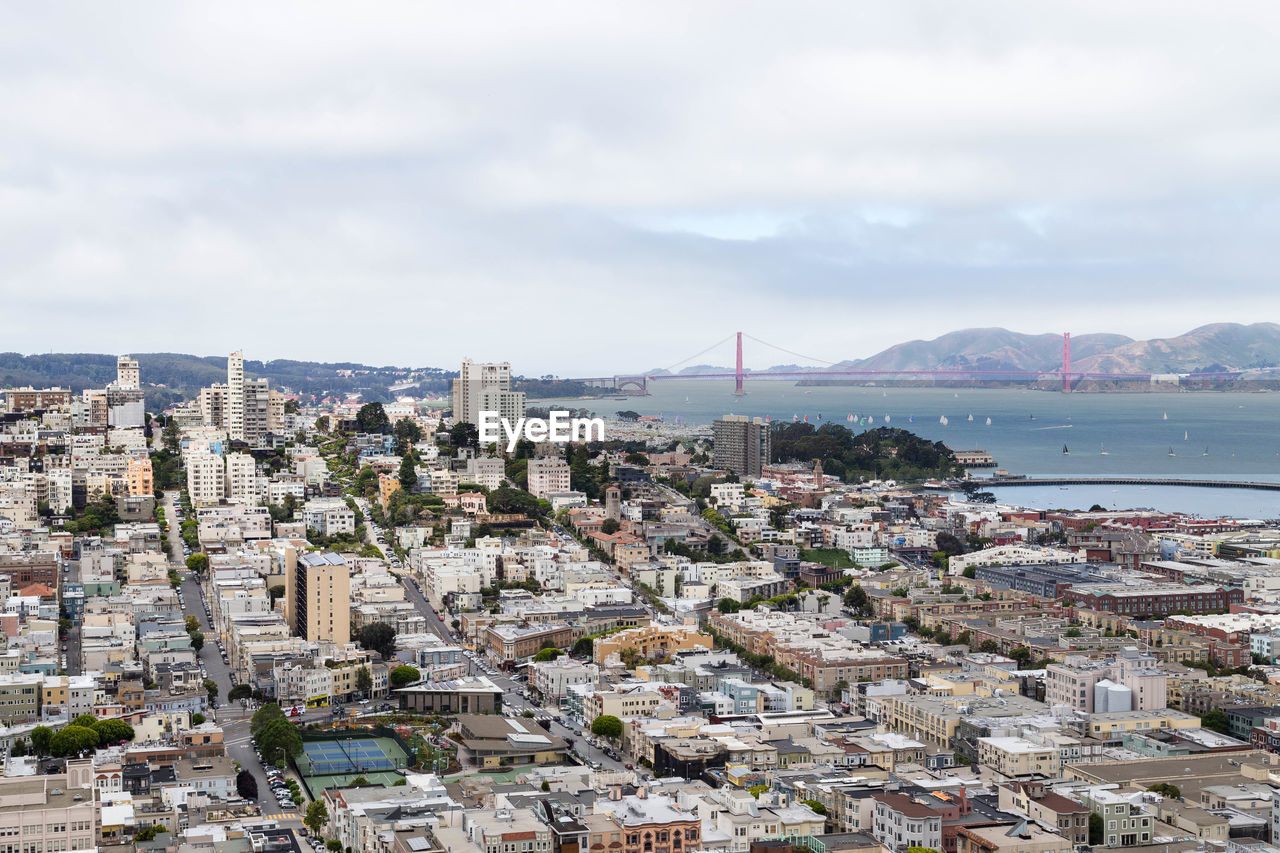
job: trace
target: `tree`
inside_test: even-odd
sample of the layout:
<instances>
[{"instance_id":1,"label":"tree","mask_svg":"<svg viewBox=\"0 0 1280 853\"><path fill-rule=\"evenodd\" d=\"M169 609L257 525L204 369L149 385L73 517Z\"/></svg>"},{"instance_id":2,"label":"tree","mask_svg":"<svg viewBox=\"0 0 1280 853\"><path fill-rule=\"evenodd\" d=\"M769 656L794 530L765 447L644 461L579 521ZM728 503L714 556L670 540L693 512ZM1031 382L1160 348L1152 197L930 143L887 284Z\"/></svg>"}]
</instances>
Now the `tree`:
<instances>
[{"instance_id":1,"label":"tree","mask_svg":"<svg viewBox=\"0 0 1280 853\"><path fill-rule=\"evenodd\" d=\"M742 604L731 598L726 597L719 600L715 608L722 614L730 614L739 612L742 608Z\"/></svg>"},{"instance_id":2,"label":"tree","mask_svg":"<svg viewBox=\"0 0 1280 853\"><path fill-rule=\"evenodd\" d=\"M361 646L367 649L378 652L384 660L390 660L394 658L396 643L396 630L388 624L378 622L369 624L361 628L358 635L358 640Z\"/></svg>"},{"instance_id":3,"label":"tree","mask_svg":"<svg viewBox=\"0 0 1280 853\"><path fill-rule=\"evenodd\" d=\"M389 680L392 687L399 688L409 684L415 683L421 679L421 673L417 668L409 665L401 665L392 669L389 674Z\"/></svg>"},{"instance_id":4,"label":"tree","mask_svg":"<svg viewBox=\"0 0 1280 853\"><path fill-rule=\"evenodd\" d=\"M329 839L326 843L326 849L334 853L341 853L343 846L341 841L337 839ZM394 784L407 784L405 780L401 778Z\"/></svg>"},{"instance_id":5,"label":"tree","mask_svg":"<svg viewBox=\"0 0 1280 853\"><path fill-rule=\"evenodd\" d=\"M962 570L962 576L967 579L976 579L976 566L968 566Z\"/></svg>"},{"instance_id":6,"label":"tree","mask_svg":"<svg viewBox=\"0 0 1280 853\"><path fill-rule=\"evenodd\" d=\"M821 802L817 800L809 799L811 800L803 800L802 803L807 806L813 811L819 815L826 816L828 813L827 807Z\"/></svg>"},{"instance_id":7,"label":"tree","mask_svg":"<svg viewBox=\"0 0 1280 853\"><path fill-rule=\"evenodd\" d=\"M368 666L361 666L356 673L355 685L357 690L364 695L369 695L372 690L372 677Z\"/></svg>"},{"instance_id":8,"label":"tree","mask_svg":"<svg viewBox=\"0 0 1280 853\"><path fill-rule=\"evenodd\" d=\"M296 727L285 718L274 719L264 727L256 737L256 742L262 753L264 762L271 764L300 754L303 748L301 738Z\"/></svg>"},{"instance_id":9,"label":"tree","mask_svg":"<svg viewBox=\"0 0 1280 853\"><path fill-rule=\"evenodd\" d=\"M399 481L402 488L407 491L412 491L417 483L417 474L412 454L406 452L402 458L399 470Z\"/></svg>"},{"instance_id":10,"label":"tree","mask_svg":"<svg viewBox=\"0 0 1280 853\"><path fill-rule=\"evenodd\" d=\"M236 784L237 792L242 798L252 800L257 799L258 793L258 785L253 773L246 769L239 772L236 777Z\"/></svg>"},{"instance_id":11,"label":"tree","mask_svg":"<svg viewBox=\"0 0 1280 853\"><path fill-rule=\"evenodd\" d=\"M50 744L50 753L57 757L65 757L79 755L98 746L99 742L98 734L92 728L76 725L69 725L53 735Z\"/></svg>"},{"instance_id":12,"label":"tree","mask_svg":"<svg viewBox=\"0 0 1280 853\"><path fill-rule=\"evenodd\" d=\"M207 555L200 553L194 553L186 558L186 567L191 571L198 575L203 573L207 570L209 561Z\"/></svg>"},{"instance_id":13,"label":"tree","mask_svg":"<svg viewBox=\"0 0 1280 853\"><path fill-rule=\"evenodd\" d=\"M553 661L564 653L558 648L543 648L533 656L533 662L544 662Z\"/></svg>"},{"instance_id":14,"label":"tree","mask_svg":"<svg viewBox=\"0 0 1280 853\"><path fill-rule=\"evenodd\" d=\"M232 686L227 695L227 700L236 702L251 698L252 694L252 688L247 684L242 683Z\"/></svg>"},{"instance_id":15,"label":"tree","mask_svg":"<svg viewBox=\"0 0 1280 853\"><path fill-rule=\"evenodd\" d=\"M935 545L937 549L944 552L948 557L958 555L964 553L964 545L958 537L951 533L945 531L937 534Z\"/></svg>"},{"instance_id":16,"label":"tree","mask_svg":"<svg viewBox=\"0 0 1280 853\"><path fill-rule=\"evenodd\" d=\"M161 824L155 824L137 831L134 835L133 840L135 843L152 841L159 835L163 833L168 833L168 829Z\"/></svg>"},{"instance_id":17,"label":"tree","mask_svg":"<svg viewBox=\"0 0 1280 853\"><path fill-rule=\"evenodd\" d=\"M1092 846L1100 845L1103 841L1104 837L1104 822L1101 816L1095 812L1091 812L1088 820L1089 830L1089 844Z\"/></svg>"},{"instance_id":18,"label":"tree","mask_svg":"<svg viewBox=\"0 0 1280 853\"><path fill-rule=\"evenodd\" d=\"M406 455L414 444L422 439L422 430L411 418L402 418L395 423L393 431L396 439L396 451L401 455Z\"/></svg>"},{"instance_id":19,"label":"tree","mask_svg":"<svg viewBox=\"0 0 1280 853\"><path fill-rule=\"evenodd\" d=\"M1214 709L1201 716L1201 724L1203 728L1223 734L1228 734L1230 729L1228 718L1222 710Z\"/></svg>"},{"instance_id":20,"label":"tree","mask_svg":"<svg viewBox=\"0 0 1280 853\"><path fill-rule=\"evenodd\" d=\"M600 529L602 533L610 535L618 532L620 528L620 524L617 520L610 518L606 518L602 523Z\"/></svg>"},{"instance_id":21,"label":"tree","mask_svg":"<svg viewBox=\"0 0 1280 853\"><path fill-rule=\"evenodd\" d=\"M623 733L623 725L621 721L618 717L611 715L600 715L593 720L591 727L592 733L598 736L617 740Z\"/></svg>"},{"instance_id":22,"label":"tree","mask_svg":"<svg viewBox=\"0 0 1280 853\"><path fill-rule=\"evenodd\" d=\"M202 648L204 644L204 637L202 633L196 631L190 633L191 645L194 651L198 653Z\"/></svg>"},{"instance_id":23,"label":"tree","mask_svg":"<svg viewBox=\"0 0 1280 853\"><path fill-rule=\"evenodd\" d=\"M859 584L853 583L845 594L843 600L844 604L859 615L868 616L874 612L874 607L869 595Z\"/></svg>"},{"instance_id":24,"label":"tree","mask_svg":"<svg viewBox=\"0 0 1280 853\"><path fill-rule=\"evenodd\" d=\"M201 725L206 721L205 715L199 712L191 713L190 722L193 727Z\"/></svg>"},{"instance_id":25,"label":"tree","mask_svg":"<svg viewBox=\"0 0 1280 853\"><path fill-rule=\"evenodd\" d=\"M327 809L323 801L318 799L310 802L307 807L303 822L314 834L318 834L327 821L329 816Z\"/></svg>"},{"instance_id":26,"label":"tree","mask_svg":"<svg viewBox=\"0 0 1280 853\"><path fill-rule=\"evenodd\" d=\"M256 739L261 731L272 721L280 719L285 719L284 713L278 704L272 703L264 706L254 713L251 719L251 734Z\"/></svg>"},{"instance_id":27,"label":"tree","mask_svg":"<svg viewBox=\"0 0 1280 853\"><path fill-rule=\"evenodd\" d=\"M50 727L41 725L36 727L31 731L30 736L31 746L34 753L39 756L43 756L48 754L50 750L50 745L54 732Z\"/></svg>"},{"instance_id":28,"label":"tree","mask_svg":"<svg viewBox=\"0 0 1280 853\"><path fill-rule=\"evenodd\" d=\"M1181 793L1179 787L1170 783L1165 782L1161 782L1153 785L1149 786L1148 790L1170 799L1181 799Z\"/></svg>"},{"instance_id":29,"label":"tree","mask_svg":"<svg viewBox=\"0 0 1280 853\"><path fill-rule=\"evenodd\" d=\"M284 597L287 588L281 584L270 586L268 592L270 605L273 607L276 600Z\"/></svg>"},{"instance_id":30,"label":"tree","mask_svg":"<svg viewBox=\"0 0 1280 853\"><path fill-rule=\"evenodd\" d=\"M210 701L214 700L218 694L219 688L217 684L211 679L205 679L203 684Z\"/></svg>"},{"instance_id":31,"label":"tree","mask_svg":"<svg viewBox=\"0 0 1280 853\"><path fill-rule=\"evenodd\" d=\"M193 615L189 615L185 617L184 626L185 631L189 633L199 630L199 623L197 618Z\"/></svg>"},{"instance_id":32,"label":"tree","mask_svg":"<svg viewBox=\"0 0 1280 853\"><path fill-rule=\"evenodd\" d=\"M479 437L477 427L473 424L461 420L450 429L450 437L452 445L457 448L466 447L471 447L475 448L479 446Z\"/></svg>"},{"instance_id":33,"label":"tree","mask_svg":"<svg viewBox=\"0 0 1280 853\"><path fill-rule=\"evenodd\" d=\"M365 404L357 413L356 421L359 432L370 433L384 433L391 423L381 403L374 402Z\"/></svg>"},{"instance_id":34,"label":"tree","mask_svg":"<svg viewBox=\"0 0 1280 853\"><path fill-rule=\"evenodd\" d=\"M95 722L93 729L99 737L99 743L104 745L131 741L134 736L134 728L124 721L117 719L102 719Z\"/></svg>"},{"instance_id":35,"label":"tree","mask_svg":"<svg viewBox=\"0 0 1280 853\"><path fill-rule=\"evenodd\" d=\"M355 787L369 785L369 780L363 776L357 776L348 783L349 786Z\"/></svg>"},{"instance_id":36,"label":"tree","mask_svg":"<svg viewBox=\"0 0 1280 853\"><path fill-rule=\"evenodd\" d=\"M993 640L986 640L979 644L977 651L981 653L994 654L998 652L999 648L998 643Z\"/></svg>"}]
</instances>

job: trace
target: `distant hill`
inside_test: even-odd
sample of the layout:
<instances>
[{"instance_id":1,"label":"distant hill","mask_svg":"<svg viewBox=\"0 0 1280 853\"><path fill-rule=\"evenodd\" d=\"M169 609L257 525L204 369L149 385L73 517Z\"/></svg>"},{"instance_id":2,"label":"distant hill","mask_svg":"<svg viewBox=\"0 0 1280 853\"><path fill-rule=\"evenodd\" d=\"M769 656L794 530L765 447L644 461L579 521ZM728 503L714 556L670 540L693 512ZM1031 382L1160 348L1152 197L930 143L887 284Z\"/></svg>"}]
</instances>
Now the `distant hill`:
<instances>
[{"instance_id":1,"label":"distant hill","mask_svg":"<svg viewBox=\"0 0 1280 853\"><path fill-rule=\"evenodd\" d=\"M355 392L370 400L386 401L392 398L390 387L402 388L409 393L447 390L453 374L436 368L377 367L358 363L325 363L282 359L268 362L245 360L245 373L251 378L267 378L274 387L307 397L344 396ZM84 353L75 354L57 353L26 356L13 352L0 354L0 387L32 385L37 387L60 386L79 392L87 388L101 388L115 378L116 355ZM149 409L157 410L177 401L193 398L203 386L226 381L226 356L199 356L175 353L131 353L138 360Z\"/></svg>"},{"instance_id":2,"label":"distant hill","mask_svg":"<svg viewBox=\"0 0 1280 853\"><path fill-rule=\"evenodd\" d=\"M1072 371L1118 373L1181 373L1255 369L1280 365L1280 325L1272 323L1241 324L1219 323L1200 327L1177 337L1138 341L1122 335L1100 333L1071 336ZM929 341L918 340L896 345L868 358L841 362L840 367L910 370L963 368L1052 372L1061 368L1062 336L1053 334L1030 335L999 328L983 328L955 331Z\"/></svg>"},{"instance_id":3,"label":"distant hill","mask_svg":"<svg viewBox=\"0 0 1280 853\"><path fill-rule=\"evenodd\" d=\"M929 341L918 340L896 345L866 359L842 362L842 366L857 368L916 370L943 368L962 368L1035 371L1056 369L1061 364L1062 336L1052 334L1030 335L999 328L983 328L956 331ZM1100 354L1131 343L1132 339L1121 335L1103 334L1083 334L1071 340L1073 362Z\"/></svg>"}]
</instances>

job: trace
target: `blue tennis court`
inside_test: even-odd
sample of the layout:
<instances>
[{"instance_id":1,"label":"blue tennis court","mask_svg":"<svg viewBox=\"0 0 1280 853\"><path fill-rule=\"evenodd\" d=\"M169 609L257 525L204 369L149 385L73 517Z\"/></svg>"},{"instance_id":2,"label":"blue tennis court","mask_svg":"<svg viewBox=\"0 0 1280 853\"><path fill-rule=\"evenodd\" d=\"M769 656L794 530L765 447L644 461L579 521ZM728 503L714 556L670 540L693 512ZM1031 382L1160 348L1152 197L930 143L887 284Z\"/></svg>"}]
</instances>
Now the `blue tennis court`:
<instances>
[{"instance_id":1,"label":"blue tennis court","mask_svg":"<svg viewBox=\"0 0 1280 853\"><path fill-rule=\"evenodd\" d=\"M354 738L340 740L303 742L304 753L297 760L299 770L304 776L360 773L393 770L405 767L407 757L394 741L389 738Z\"/></svg>"}]
</instances>

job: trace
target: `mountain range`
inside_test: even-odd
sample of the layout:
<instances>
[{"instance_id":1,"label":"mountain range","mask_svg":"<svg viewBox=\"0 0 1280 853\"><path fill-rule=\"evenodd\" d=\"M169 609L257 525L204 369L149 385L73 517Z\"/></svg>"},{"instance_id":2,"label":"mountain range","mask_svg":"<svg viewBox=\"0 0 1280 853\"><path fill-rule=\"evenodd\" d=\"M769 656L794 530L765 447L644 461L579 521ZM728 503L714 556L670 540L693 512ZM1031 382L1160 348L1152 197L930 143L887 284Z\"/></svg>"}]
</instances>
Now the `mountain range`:
<instances>
[{"instance_id":1,"label":"mountain range","mask_svg":"<svg viewBox=\"0 0 1280 853\"><path fill-rule=\"evenodd\" d=\"M1181 373L1254 370L1280 366L1280 324L1262 322L1252 324L1218 323L1202 326L1178 336L1140 341L1120 334L1088 333L1071 337L1071 372L1128 373ZM1063 337L1055 334L1025 334L997 327L959 330L930 340L915 340L897 344L867 358L844 360L830 367L834 369L923 370L957 368L1055 372L1062 367ZM827 366L802 367L789 363L751 371L757 373L821 370ZM681 374L734 372L732 367L697 365L680 369Z\"/></svg>"}]
</instances>

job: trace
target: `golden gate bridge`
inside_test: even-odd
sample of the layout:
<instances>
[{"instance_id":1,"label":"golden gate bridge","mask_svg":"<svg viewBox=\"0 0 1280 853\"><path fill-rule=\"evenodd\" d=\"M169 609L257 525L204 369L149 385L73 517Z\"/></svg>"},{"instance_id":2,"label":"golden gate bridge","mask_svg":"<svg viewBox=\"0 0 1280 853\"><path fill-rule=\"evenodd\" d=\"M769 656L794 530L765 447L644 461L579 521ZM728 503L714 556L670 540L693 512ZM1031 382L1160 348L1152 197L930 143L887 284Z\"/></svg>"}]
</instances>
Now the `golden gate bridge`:
<instances>
[{"instance_id":1,"label":"golden gate bridge","mask_svg":"<svg viewBox=\"0 0 1280 853\"><path fill-rule=\"evenodd\" d=\"M617 390L645 394L651 382L733 379L735 395L745 395L746 380L820 380L824 379L892 382L971 381L1056 382L1065 394L1082 381L1151 383L1156 374L1140 372L1073 371L1071 365L1070 332L1063 333L1061 365L1054 370L1027 370L1004 367L994 364L916 369L884 367L851 367L798 353L739 331L724 338L709 347L666 368L649 373L577 378L572 380ZM804 359L821 367L754 371L743 366L743 338L775 350ZM736 334L735 368L731 371L676 373L675 369L706 354L734 339ZM1238 370L1189 374L1198 380L1221 380L1239 378Z\"/></svg>"}]
</instances>

